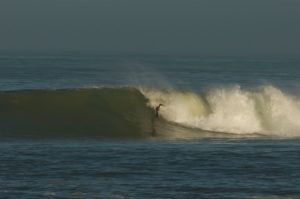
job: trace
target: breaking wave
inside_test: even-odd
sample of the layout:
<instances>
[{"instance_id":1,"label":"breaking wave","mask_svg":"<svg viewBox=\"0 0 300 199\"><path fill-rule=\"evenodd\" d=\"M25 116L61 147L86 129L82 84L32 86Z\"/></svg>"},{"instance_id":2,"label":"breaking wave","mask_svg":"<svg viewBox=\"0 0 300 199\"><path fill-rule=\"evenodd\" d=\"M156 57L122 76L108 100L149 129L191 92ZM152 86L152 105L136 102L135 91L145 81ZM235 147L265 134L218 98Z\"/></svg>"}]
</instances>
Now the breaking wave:
<instances>
[{"instance_id":1,"label":"breaking wave","mask_svg":"<svg viewBox=\"0 0 300 199\"><path fill-rule=\"evenodd\" d=\"M84 136L109 137L135 137L139 138L152 137L210 137L230 135L242 137L252 135L261 136L296 137L300 136L300 101L298 97L290 95L273 86L265 86L252 90L242 90L238 85L230 88L221 88L213 89L202 95L191 91L179 90L161 90L142 87L100 88L45 90L32 90L4 91L0 92L0 136L61 136L65 137ZM159 113L159 118L155 117L154 109L159 103L163 104Z\"/></svg>"}]
</instances>

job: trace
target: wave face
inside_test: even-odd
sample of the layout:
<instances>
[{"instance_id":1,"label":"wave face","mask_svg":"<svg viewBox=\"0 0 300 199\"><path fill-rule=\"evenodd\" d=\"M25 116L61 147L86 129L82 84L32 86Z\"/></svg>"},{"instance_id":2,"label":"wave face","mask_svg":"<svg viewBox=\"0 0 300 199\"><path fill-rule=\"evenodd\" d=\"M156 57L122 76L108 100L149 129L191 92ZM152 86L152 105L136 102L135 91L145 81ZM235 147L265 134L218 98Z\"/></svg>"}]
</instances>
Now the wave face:
<instances>
[{"instance_id":1,"label":"wave face","mask_svg":"<svg viewBox=\"0 0 300 199\"><path fill-rule=\"evenodd\" d=\"M145 132L150 132L152 127L151 120L153 112L146 104L147 100L137 89L131 88L103 88L101 89L76 89L54 90L33 90L0 92L0 134L7 136L61 136L65 137L72 136L97 136L120 137L142 137L147 136Z\"/></svg>"},{"instance_id":2,"label":"wave face","mask_svg":"<svg viewBox=\"0 0 300 199\"><path fill-rule=\"evenodd\" d=\"M58 90L34 90L4 91L0 92L0 136L60 136L64 137L85 136L108 137L135 137L140 138L156 136L165 137L187 138L192 137L214 137L227 134L244 137L250 135L263 136L300 137L300 101L298 97L289 95L272 86L264 86L252 91L243 90L238 86L228 88L220 88L214 89L203 95L190 91L174 90L161 90L142 87L138 88L129 87L115 88L64 89ZM155 118L154 109L160 103L164 105L160 108L159 118Z\"/></svg>"}]
</instances>

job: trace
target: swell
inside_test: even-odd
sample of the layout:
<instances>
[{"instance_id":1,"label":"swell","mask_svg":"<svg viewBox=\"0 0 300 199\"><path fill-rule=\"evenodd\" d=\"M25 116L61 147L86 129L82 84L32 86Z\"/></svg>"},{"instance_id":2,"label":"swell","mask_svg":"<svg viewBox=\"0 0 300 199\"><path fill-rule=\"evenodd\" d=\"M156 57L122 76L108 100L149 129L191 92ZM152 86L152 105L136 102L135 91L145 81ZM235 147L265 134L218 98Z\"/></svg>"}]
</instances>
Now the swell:
<instances>
[{"instance_id":1,"label":"swell","mask_svg":"<svg viewBox=\"0 0 300 199\"><path fill-rule=\"evenodd\" d=\"M20 136L24 137L31 136L45 137L52 136L69 137L80 136L113 137L146 137L152 129L152 120L153 110L146 106L147 100L136 88L102 88L100 89L73 89L51 90L36 90L6 91L0 92L0 136Z\"/></svg>"}]
</instances>

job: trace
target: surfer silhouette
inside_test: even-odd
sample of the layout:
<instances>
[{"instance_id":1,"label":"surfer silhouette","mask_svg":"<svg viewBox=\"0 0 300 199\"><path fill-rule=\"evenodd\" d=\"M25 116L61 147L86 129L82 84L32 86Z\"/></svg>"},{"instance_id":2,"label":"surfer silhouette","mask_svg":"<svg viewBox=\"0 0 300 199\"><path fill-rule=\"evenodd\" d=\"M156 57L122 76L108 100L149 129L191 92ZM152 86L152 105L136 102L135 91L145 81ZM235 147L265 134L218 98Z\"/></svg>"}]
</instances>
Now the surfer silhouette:
<instances>
[{"instance_id":1,"label":"surfer silhouette","mask_svg":"<svg viewBox=\"0 0 300 199\"><path fill-rule=\"evenodd\" d=\"M165 106L163 104L159 104L155 109L155 114L158 119L159 116L159 111L161 106Z\"/></svg>"},{"instance_id":2,"label":"surfer silhouette","mask_svg":"<svg viewBox=\"0 0 300 199\"><path fill-rule=\"evenodd\" d=\"M155 119L156 118L152 117L152 130L151 135L154 136L152 137L157 136L156 130L155 127ZM159 104L159 105L155 107L155 115L157 119L159 116L159 111L161 106L165 106L163 104Z\"/></svg>"},{"instance_id":3,"label":"surfer silhouette","mask_svg":"<svg viewBox=\"0 0 300 199\"><path fill-rule=\"evenodd\" d=\"M155 119L153 116L151 120L152 122L152 130L151 135L153 136L157 136L156 130L155 127ZM158 104L160 105L156 106L154 110L155 110L155 115L157 119L158 117L158 113L161 106L165 106L162 104Z\"/></svg>"}]
</instances>

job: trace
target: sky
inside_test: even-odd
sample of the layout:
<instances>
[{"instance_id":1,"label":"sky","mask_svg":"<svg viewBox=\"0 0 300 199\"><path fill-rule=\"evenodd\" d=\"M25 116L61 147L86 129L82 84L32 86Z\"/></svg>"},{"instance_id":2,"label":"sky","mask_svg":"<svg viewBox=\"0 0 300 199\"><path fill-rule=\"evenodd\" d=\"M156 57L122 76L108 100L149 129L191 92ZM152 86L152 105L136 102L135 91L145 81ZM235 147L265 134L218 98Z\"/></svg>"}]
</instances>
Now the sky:
<instances>
[{"instance_id":1,"label":"sky","mask_svg":"<svg viewBox=\"0 0 300 199\"><path fill-rule=\"evenodd\" d=\"M57 52L71 51L78 52L129 53L220 54L300 54L300 0L294 0L0 0L0 52L8 51Z\"/></svg>"}]
</instances>

